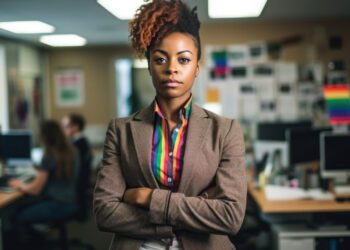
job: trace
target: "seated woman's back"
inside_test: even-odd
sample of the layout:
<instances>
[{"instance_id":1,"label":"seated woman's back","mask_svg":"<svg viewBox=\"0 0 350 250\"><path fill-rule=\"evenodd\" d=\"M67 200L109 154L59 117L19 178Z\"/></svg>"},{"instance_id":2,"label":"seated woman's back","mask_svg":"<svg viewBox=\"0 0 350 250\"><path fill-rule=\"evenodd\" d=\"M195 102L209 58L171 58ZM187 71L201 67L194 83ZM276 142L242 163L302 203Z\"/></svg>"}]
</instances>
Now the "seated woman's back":
<instances>
[{"instance_id":1,"label":"seated woman's back","mask_svg":"<svg viewBox=\"0 0 350 250\"><path fill-rule=\"evenodd\" d=\"M66 164L69 164L69 172L65 175L59 173L60 166L62 166L52 153L48 153L43 157L41 165L38 167L38 170L43 170L48 172L48 179L43 189L42 194L46 197L58 201L68 203L75 203L77 195L77 187L78 169L79 165L77 152L72 148L72 159Z\"/></svg>"},{"instance_id":2,"label":"seated woman's back","mask_svg":"<svg viewBox=\"0 0 350 250\"><path fill-rule=\"evenodd\" d=\"M43 189L43 194L51 199L62 202L73 203L76 201L77 180L79 161L77 152L64 135L59 124L55 121L45 121L41 127L41 138L45 151L43 159L39 169L48 172L48 179Z\"/></svg>"}]
</instances>

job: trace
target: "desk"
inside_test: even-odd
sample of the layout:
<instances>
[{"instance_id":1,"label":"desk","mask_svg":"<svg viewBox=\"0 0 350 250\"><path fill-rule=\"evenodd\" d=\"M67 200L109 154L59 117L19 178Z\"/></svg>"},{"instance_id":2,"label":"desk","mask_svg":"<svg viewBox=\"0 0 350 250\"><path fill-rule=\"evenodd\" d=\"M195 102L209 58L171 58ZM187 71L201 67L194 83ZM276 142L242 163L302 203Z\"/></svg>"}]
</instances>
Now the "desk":
<instances>
[{"instance_id":1,"label":"desk","mask_svg":"<svg viewBox=\"0 0 350 250\"><path fill-rule=\"evenodd\" d=\"M253 199L258 205L261 212L266 213L307 213L330 212L350 212L350 202L345 202L314 200L302 200L280 201L268 201L265 197L264 191L259 189L255 188L252 183L248 183L248 190Z\"/></svg>"},{"instance_id":2,"label":"desk","mask_svg":"<svg viewBox=\"0 0 350 250\"><path fill-rule=\"evenodd\" d=\"M5 193L0 191L0 209L1 209L5 207L13 202L22 196L23 196L23 193L19 191Z\"/></svg>"},{"instance_id":3,"label":"desk","mask_svg":"<svg viewBox=\"0 0 350 250\"><path fill-rule=\"evenodd\" d=\"M19 191L14 191L16 192L11 192L7 193L3 192L0 192L0 210L5 208L7 206L14 202L25 194ZM4 249L3 248L2 234L1 219L1 212L0 215L0 250Z\"/></svg>"},{"instance_id":4,"label":"desk","mask_svg":"<svg viewBox=\"0 0 350 250\"><path fill-rule=\"evenodd\" d=\"M308 200L272 201L266 199L264 191L254 187L253 184L248 182L248 191L253 200L257 204L259 211L259 216L268 228L263 230L269 230L272 240L269 244L269 249L276 249L280 250L291 249L305 249L312 250L317 249L316 246L319 239L325 239L326 242L334 241L339 238L345 238L346 243L344 244L349 244L350 233L348 229L318 229L315 227L309 227L307 224L313 225L313 222L320 223L321 227L322 228L322 222L318 221L317 215L321 215L320 219L325 217L329 220L331 220L327 213L333 214L345 212L350 212L350 202L339 202L331 200ZM297 227L295 223L303 223L301 227ZM348 246L340 249L350 249ZM327 215L323 215L325 212Z\"/></svg>"}]
</instances>

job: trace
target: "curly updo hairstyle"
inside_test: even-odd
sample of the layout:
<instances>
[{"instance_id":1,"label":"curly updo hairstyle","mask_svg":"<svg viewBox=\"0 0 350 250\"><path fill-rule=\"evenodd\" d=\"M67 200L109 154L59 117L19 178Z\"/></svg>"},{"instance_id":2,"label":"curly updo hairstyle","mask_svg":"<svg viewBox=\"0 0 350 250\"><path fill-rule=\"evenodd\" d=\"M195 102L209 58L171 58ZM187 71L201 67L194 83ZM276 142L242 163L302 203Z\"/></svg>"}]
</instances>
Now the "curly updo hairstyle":
<instances>
[{"instance_id":1,"label":"curly updo hairstyle","mask_svg":"<svg viewBox=\"0 0 350 250\"><path fill-rule=\"evenodd\" d=\"M150 51L153 47L158 45L164 37L174 32L178 32L185 33L191 36L198 50L197 59L199 60L201 56L201 46L199 32L200 24L197 13L197 7L193 8L192 10L180 0L153 0L152 2L143 4L137 11L134 19L130 21L129 26L130 38L132 46L139 57L145 56L149 61L150 55Z\"/></svg>"}]
</instances>

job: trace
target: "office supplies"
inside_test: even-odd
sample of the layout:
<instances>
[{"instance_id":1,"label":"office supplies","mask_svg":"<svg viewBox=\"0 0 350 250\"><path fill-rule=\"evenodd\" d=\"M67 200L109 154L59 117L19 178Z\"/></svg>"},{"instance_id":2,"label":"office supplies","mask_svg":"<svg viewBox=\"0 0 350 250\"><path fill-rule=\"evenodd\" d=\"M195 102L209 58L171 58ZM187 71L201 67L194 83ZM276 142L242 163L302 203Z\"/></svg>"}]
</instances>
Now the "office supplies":
<instances>
[{"instance_id":1,"label":"office supplies","mask_svg":"<svg viewBox=\"0 0 350 250\"><path fill-rule=\"evenodd\" d=\"M334 200L334 196L332 193L328 192L324 192L320 189L316 188L307 190L299 188L292 188L283 186L271 185L267 185L264 190L265 194L267 200L299 200L303 199L322 200Z\"/></svg>"}]
</instances>

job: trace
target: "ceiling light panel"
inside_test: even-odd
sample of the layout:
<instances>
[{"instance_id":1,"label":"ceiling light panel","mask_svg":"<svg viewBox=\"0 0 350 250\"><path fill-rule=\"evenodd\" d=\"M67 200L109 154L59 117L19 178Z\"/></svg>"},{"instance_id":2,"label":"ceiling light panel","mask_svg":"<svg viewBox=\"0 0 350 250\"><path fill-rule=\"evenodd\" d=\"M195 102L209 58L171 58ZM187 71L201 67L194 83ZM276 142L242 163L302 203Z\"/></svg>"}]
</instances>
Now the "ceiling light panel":
<instances>
[{"instance_id":1,"label":"ceiling light panel","mask_svg":"<svg viewBox=\"0 0 350 250\"><path fill-rule=\"evenodd\" d=\"M51 46L58 47L65 47L80 46L84 46L86 43L86 39L80 36L73 34L65 34L63 35L45 35L40 37L40 42Z\"/></svg>"},{"instance_id":2,"label":"ceiling light panel","mask_svg":"<svg viewBox=\"0 0 350 250\"><path fill-rule=\"evenodd\" d=\"M254 17L258 17L261 13L267 1L268 0L208 0L208 13L210 18L237 18Z\"/></svg>"},{"instance_id":3,"label":"ceiling light panel","mask_svg":"<svg viewBox=\"0 0 350 250\"><path fill-rule=\"evenodd\" d=\"M97 0L97 2L112 14L118 18L122 20L128 20L133 18L135 14L137 9L143 4L146 3L142 0Z\"/></svg>"},{"instance_id":4,"label":"ceiling light panel","mask_svg":"<svg viewBox=\"0 0 350 250\"><path fill-rule=\"evenodd\" d=\"M12 22L0 22L0 28L14 33L21 34L27 34L46 33L50 33L54 32L55 28L52 26L46 23L39 21L14 21Z\"/></svg>"}]
</instances>

